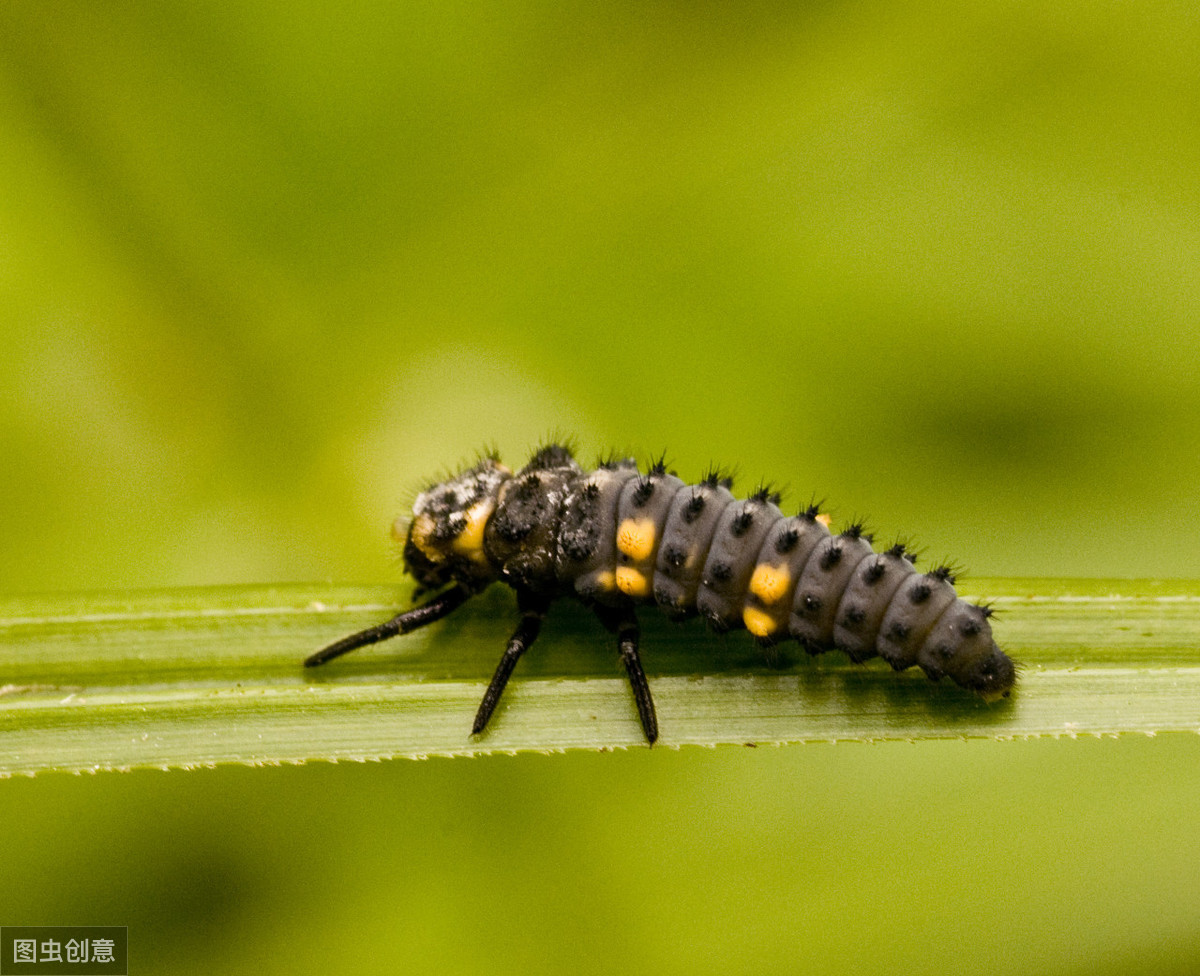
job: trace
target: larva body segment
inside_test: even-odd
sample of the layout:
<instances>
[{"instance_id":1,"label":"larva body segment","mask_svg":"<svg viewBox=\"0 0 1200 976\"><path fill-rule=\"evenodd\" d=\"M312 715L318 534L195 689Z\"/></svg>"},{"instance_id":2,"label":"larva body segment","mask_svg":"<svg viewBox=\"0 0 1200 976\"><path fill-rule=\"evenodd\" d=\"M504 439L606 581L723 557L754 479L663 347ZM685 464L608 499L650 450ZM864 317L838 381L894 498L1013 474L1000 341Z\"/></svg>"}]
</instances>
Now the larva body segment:
<instances>
[{"instance_id":1,"label":"larva body segment","mask_svg":"<svg viewBox=\"0 0 1200 976\"><path fill-rule=\"evenodd\" d=\"M821 541L806 562L795 592L789 623L789 634L811 648L822 649L831 645L836 615L850 577L859 563L873 553L868 541L859 535L844 533Z\"/></svg>"},{"instance_id":2,"label":"larva body segment","mask_svg":"<svg viewBox=\"0 0 1200 976\"><path fill-rule=\"evenodd\" d=\"M813 510L797 516L781 518L773 524L766 534L751 577L743 607L743 621L748 630L760 641L774 640L778 634L787 633L795 589L806 564L817 546L831 536L828 529Z\"/></svg>"},{"instance_id":3,"label":"larva body segment","mask_svg":"<svg viewBox=\"0 0 1200 976\"><path fill-rule=\"evenodd\" d=\"M717 630L726 630L744 625L744 609L751 579L758 564L763 541L773 525L783 518L782 512L769 498L756 498L736 500L724 507L710 543L696 599L696 610Z\"/></svg>"},{"instance_id":4,"label":"larva body segment","mask_svg":"<svg viewBox=\"0 0 1200 976\"><path fill-rule=\"evenodd\" d=\"M879 654L897 671L915 665L926 637L940 617L957 598L952 584L934 574L914 575L902 583L892 598L884 615L876 644Z\"/></svg>"},{"instance_id":5,"label":"larva body segment","mask_svg":"<svg viewBox=\"0 0 1200 976\"><path fill-rule=\"evenodd\" d=\"M916 573L913 564L903 555L903 551L895 548L863 560L856 568L842 596L833 635L834 643L857 661L863 661L878 654L876 643L882 621L896 591L907 577Z\"/></svg>"},{"instance_id":6,"label":"larva body segment","mask_svg":"<svg viewBox=\"0 0 1200 976\"><path fill-rule=\"evenodd\" d=\"M554 594L557 581L557 554L566 499L583 473L564 448L546 448L539 452L530 463L515 476L504 480L499 487L495 510L487 524L482 539L482 554L489 565L499 571L499 579L516 589L537 593ZM437 547L428 547L423 554L435 563L439 553Z\"/></svg>"},{"instance_id":7,"label":"larva body segment","mask_svg":"<svg viewBox=\"0 0 1200 976\"><path fill-rule=\"evenodd\" d=\"M663 537L656 563L652 592L655 601L672 619L681 619L692 613L705 570L712 538L724 511L735 500L727 486L714 481L686 487L674 496L663 530Z\"/></svg>"},{"instance_id":8,"label":"larva body segment","mask_svg":"<svg viewBox=\"0 0 1200 976\"><path fill-rule=\"evenodd\" d=\"M833 535L815 508L786 517L767 488L744 500L734 499L728 480L714 474L690 486L658 463L643 475L628 458L584 472L564 446L544 447L514 476L492 456L418 496L405 539L405 565L424 589L442 591L428 603L369 630L344 639L308 658L306 665L318 665L357 647L409 631L443 617L494 581L515 588L522 617L476 716L473 732L482 732L520 655L533 643L551 602L570 595L591 606L616 637L648 740L657 738L657 720L638 652L637 606L654 604L675 620L698 613L718 630L746 627L762 645L795 638L811 653L840 648L857 662L879 655L897 670L919 665L934 680L945 676L989 699L1007 695L1015 682L1015 665L993 642L988 610L958 598L948 569L918 573L901 545L878 553L857 524Z\"/></svg>"},{"instance_id":9,"label":"larva body segment","mask_svg":"<svg viewBox=\"0 0 1200 976\"><path fill-rule=\"evenodd\" d=\"M640 603L652 599L656 563L666 521L674 497L685 484L676 476L652 470L647 476L628 481L623 485L617 509L615 587L622 595Z\"/></svg>"},{"instance_id":10,"label":"larva body segment","mask_svg":"<svg viewBox=\"0 0 1200 976\"><path fill-rule=\"evenodd\" d=\"M617 508L623 485L639 476L636 465L631 461L598 468L574 487L565 500L558 538L557 576L563 586L571 586L579 598L585 601L603 601L613 593L615 580Z\"/></svg>"}]
</instances>

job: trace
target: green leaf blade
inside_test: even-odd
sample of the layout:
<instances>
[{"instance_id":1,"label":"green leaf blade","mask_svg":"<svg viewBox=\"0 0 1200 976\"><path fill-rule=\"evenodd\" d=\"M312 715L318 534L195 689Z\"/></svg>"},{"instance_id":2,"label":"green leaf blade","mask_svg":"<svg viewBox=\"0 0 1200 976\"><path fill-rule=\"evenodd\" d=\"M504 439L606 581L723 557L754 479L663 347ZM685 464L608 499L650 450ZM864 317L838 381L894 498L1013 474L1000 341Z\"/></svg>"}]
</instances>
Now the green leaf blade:
<instances>
[{"instance_id":1,"label":"green leaf blade","mask_svg":"<svg viewBox=\"0 0 1200 976\"><path fill-rule=\"evenodd\" d=\"M0 774L246 763L271 763L645 746L633 705L608 635L573 603L556 608L543 638L519 667L486 734L472 738L469 724L515 617L511 596L496 588L442 624L361 651L319 669L303 669L303 657L335 638L386 618L407 601L398 588L307 585L10 598L0 604ZM663 746L964 737L1014 737L1200 731L1200 583L1168 581L977 580L967 588L997 607L997 639L1025 668L1013 698L990 704L945 682L935 686L915 670L896 675L878 661L856 666L836 652L811 659L797 650L787 670L770 671L745 635L715 638L696 625L676 627L644 611L643 654L658 708Z\"/></svg>"}]
</instances>

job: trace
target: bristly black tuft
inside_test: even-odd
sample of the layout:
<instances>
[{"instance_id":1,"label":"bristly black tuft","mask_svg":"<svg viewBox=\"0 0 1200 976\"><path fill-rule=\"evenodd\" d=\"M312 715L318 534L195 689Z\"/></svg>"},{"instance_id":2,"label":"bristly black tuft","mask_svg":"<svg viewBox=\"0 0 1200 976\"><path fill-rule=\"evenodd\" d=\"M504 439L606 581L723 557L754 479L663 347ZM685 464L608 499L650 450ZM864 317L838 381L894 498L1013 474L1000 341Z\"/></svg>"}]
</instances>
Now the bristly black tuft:
<instances>
[{"instance_id":1,"label":"bristly black tuft","mask_svg":"<svg viewBox=\"0 0 1200 976\"><path fill-rule=\"evenodd\" d=\"M927 575L935 577L953 586L961 573L961 569L948 561L944 561L929 571Z\"/></svg>"},{"instance_id":2,"label":"bristly black tuft","mask_svg":"<svg viewBox=\"0 0 1200 976\"><path fill-rule=\"evenodd\" d=\"M761 482L751 496L751 500L757 502L778 505L782 499L782 495L776 491L771 483L765 482Z\"/></svg>"},{"instance_id":3,"label":"bristly black tuft","mask_svg":"<svg viewBox=\"0 0 1200 976\"><path fill-rule=\"evenodd\" d=\"M547 443L540 447L529 461L527 467L534 470L546 470L571 465L574 460L572 447L568 444Z\"/></svg>"},{"instance_id":4,"label":"bristly black tuft","mask_svg":"<svg viewBox=\"0 0 1200 976\"><path fill-rule=\"evenodd\" d=\"M655 491L654 473L638 477L632 500L635 507L641 508L646 504L653 495Z\"/></svg>"},{"instance_id":5,"label":"bristly black tuft","mask_svg":"<svg viewBox=\"0 0 1200 976\"><path fill-rule=\"evenodd\" d=\"M538 458L545 454L550 457L561 458L564 454L572 460L577 452L577 443L574 437L560 428L553 428L539 442L529 463L534 464Z\"/></svg>"},{"instance_id":6,"label":"bristly black tuft","mask_svg":"<svg viewBox=\"0 0 1200 976\"><path fill-rule=\"evenodd\" d=\"M735 517L731 525L731 529L735 537L742 537L754 522L754 507L752 501L748 501L744 505L742 509Z\"/></svg>"},{"instance_id":7,"label":"bristly black tuft","mask_svg":"<svg viewBox=\"0 0 1200 976\"><path fill-rule=\"evenodd\" d=\"M795 547L800 537L800 531L793 526L790 526L782 531L776 540L775 545L776 552L782 555L792 551Z\"/></svg>"},{"instance_id":8,"label":"bristly black tuft","mask_svg":"<svg viewBox=\"0 0 1200 976\"><path fill-rule=\"evenodd\" d=\"M691 492L691 496L684 509L684 520L689 524L695 521L706 507L706 501L704 495L700 492L693 488Z\"/></svg>"},{"instance_id":9,"label":"bristly black tuft","mask_svg":"<svg viewBox=\"0 0 1200 976\"><path fill-rule=\"evenodd\" d=\"M869 543L873 542L874 536L866 530L865 522L863 520L855 519L841 531L840 535L852 539L863 539Z\"/></svg>"},{"instance_id":10,"label":"bristly black tuft","mask_svg":"<svg viewBox=\"0 0 1200 976\"><path fill-rule=\"evenodd\" d=\"M666 452L665 450L658 455L657 459L651 458L648 474L651 476L664 476L667 472Z\"/></svg>"},{"instance_id":11,"label":"bristly black tuft","mask_svg":"<svg viewBox=\"0 0 1200 976\"><path fill-rule=\"evenodd\" d=\"M733 483L733 470L714 464L710 464L702 478L701 483L712 488L723 487L731 490Z\"/></svg>"},{"instance_id":12,"label":"bristly black tuft","mask_svg":"<svg viewBox=\"0 0 1200 976\"><path fill-rule=\"evenodd\" d=\"M820 564L821 568L826 571L830 570L840 562L844 553L840 544L834 543L827 548L821 557Z\"/></svg>"},{"instance_id":13,"label":"bristly black tuft","mask_svg":"<svg viewBox=\"0 0 1200 976\"><path fill-rule=\"evenodd\" d=\"M863 574L863 578L869 584L873 584L879 581L884 575L886 571L886 565L882 555L878 555L872 560L868 560L869 564Z\"/></svg>"},{"instance_id":14,"label":"bristly black tuft","mask_svg":"<svg viewBox=\"0 0 1200 976\"><path fill-rule=\"evenodd\" d=\"M914 547L911 542L903 542L897 541L896 546L903 548L903 555L914 567L917 563L918 559L924 557L924 550Z\"/></svg>"},{"instance_id":15,"label":"bristly black tuft","mask_svg":"<svg viewBox=\"0 0 1200 976\"><path fill-rule=\"evenodd\" d=\"M636 460L626 452L611 450L598 457L596 467L608 470L615 470L619 468L636 467Z\"/></svg>"}]
</instances>

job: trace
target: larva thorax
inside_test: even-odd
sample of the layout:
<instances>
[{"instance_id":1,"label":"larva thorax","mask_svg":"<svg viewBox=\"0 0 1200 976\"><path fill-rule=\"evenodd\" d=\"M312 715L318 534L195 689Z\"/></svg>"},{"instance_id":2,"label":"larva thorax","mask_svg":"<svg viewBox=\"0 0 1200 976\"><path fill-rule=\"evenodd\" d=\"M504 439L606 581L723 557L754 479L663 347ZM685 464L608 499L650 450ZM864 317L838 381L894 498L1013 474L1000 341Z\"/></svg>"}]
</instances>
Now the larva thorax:
<instances>
[{"instance_id":1,"label":"larva thorax","mask_svg":"<svg viewBox=\"0 0 1200 976\"><path fill-rule=\"evenodd\" d=\"M642 473L630 459L611 461L585 473L565 447L544 447L515 476L490 456L456 477L430 487L417 498L404 549L407 568L427 589L454 583L477 590L497 580L544 600L570 595L601 609L653 603L674 619L698 614L718 630L745 627L763 645L794 638L812 653L838 648L858 662L879 655L897 670L919 665L932 679L948 678L989 698L1007 694L1015 679L1015 666L992 639L988 610L958 598L948 569L919 573L902 545L878 553L859 525L834 534L814 507L786 517L768 488L744 500L733 497L729 480L714 472L696 484L687 484L659 463Z\"/></svg>"}]
</instances>

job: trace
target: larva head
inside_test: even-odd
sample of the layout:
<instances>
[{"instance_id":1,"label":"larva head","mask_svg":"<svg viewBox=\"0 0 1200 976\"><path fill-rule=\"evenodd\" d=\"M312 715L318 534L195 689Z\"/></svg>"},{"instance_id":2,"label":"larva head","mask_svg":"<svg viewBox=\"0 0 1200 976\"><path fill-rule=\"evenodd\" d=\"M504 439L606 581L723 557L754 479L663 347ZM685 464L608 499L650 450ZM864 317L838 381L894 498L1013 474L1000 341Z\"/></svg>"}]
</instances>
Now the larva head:
<instances>
[{"instance_id":1,"label":"larva head","mask_svg":"<svg viewBox=\"0 0 1200 976\"><path fill-rule=\"evenodd\" d=\"M500 487L512 473L494 458L486 457L471 468L445 481L433 485L419 495L414 503L411 519L398 519L393 528L393 536L404 541L403 556L406 570L425 588L438 588L452 582L482 585L495 579L497 574L488 559L484 547L484 528L495 510Z\"/></svg>"}]
</instances>

